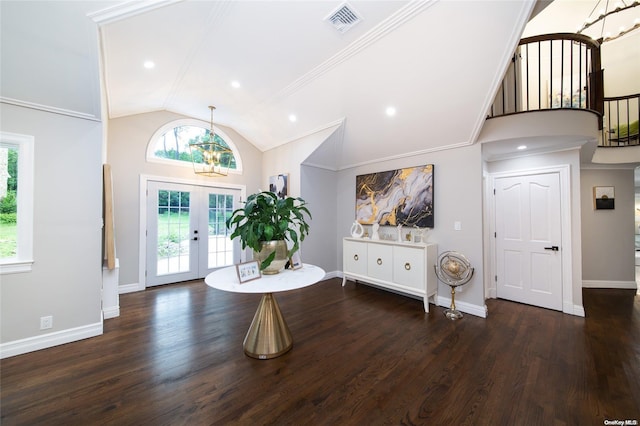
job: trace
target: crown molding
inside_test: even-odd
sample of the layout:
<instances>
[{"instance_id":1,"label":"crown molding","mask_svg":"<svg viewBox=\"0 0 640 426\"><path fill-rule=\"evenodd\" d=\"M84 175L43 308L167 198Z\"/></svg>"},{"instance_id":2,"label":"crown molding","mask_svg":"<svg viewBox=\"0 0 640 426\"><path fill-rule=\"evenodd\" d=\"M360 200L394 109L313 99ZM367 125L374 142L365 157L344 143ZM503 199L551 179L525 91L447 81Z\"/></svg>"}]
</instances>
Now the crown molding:
<instances>
[{"instance_id":1,"label":"crown molding","mask_svg":"<svg viewBox=\"0 0 640 426\"><path fill-rule=\"evenodd\" d=\"M522 2L520 12L512 27L512 31L508 39L510 41L505 44L505 48L501 56L502 62L503 66L497 68L484 100L482 105L481 112L476 120L470 136L471 142L476 142L486 121L487 114L493 104L497 91L505 77L506 73L511 61L509 60L513 55L521 38L523 28L524 29L535 6L536 1L529 0L529 1Z\"/></svg>"},{"instance_id":2,"label":"crown molding","mask_svg":"<svg viewBox=\"0 0 640 426\"><path fill-rule=\"evenodd\" d=\"M373 164L389 162L395 160L423 155L431 153L470 146L474 144L470 142L464 142L449 145L441 146L420 150L399 154L364 161L356 163L348 164L339 166L337 170L340 171L356 168Z\"/></svg>"},{"instance_id":3,"label":"crown molding","mask_svg":"<svg viewBox=\"0 0 640 426\"><path fill-rule=\"evenodd\" d=\"M348 46L324 62L303 75L281 90L262 104L271 105L284 99L352 57L356 55L380 39L401 26L437 2L439 0L413 0L356 40Z\"/></svg>"},{"instance_id":4,"label":"crown molding","mask_svg":"<svg viewBox=\"0 0 640 426\"><path fill-rule=\"evenodd\" d=\"M280 147L299 140L323 131L333 128L337 129L339 126L343 125L346 119L345 117L338 119L320 126L308 131L297 135L278 144L261 151L264 152Z\"/></svg>"},{"instance_id":5,"label":"crown molding","mask_svg":"<svg viewBox=\"0 0 640 426\"><path fill-rule=\"evenodd\" d=\"M169 5L183 1L183 0L131 0L87 14L87 16L99 25L102 25L118 21L124 19Z\"/></svg>"},{"instance_id":6,"label":"crown molding","mask_svg":"<svg viewBox=\"0 0 640 426\"><path fill-rule=\"evenodd\" d=\"M0 97L0 103L3 103L26 108L62 115L68 116L81 119L99 122L102 121L100 117L96 117L95 115L51 106L4 97Z\"/></svg>"},{"instance_id":7,"label":"crown molding","mask_svg":"<svg viewBox=\"0 0 640 426\"><path fill-rule=\"evenodd\" d=\"M198 35L195 40L200 40L193 44L189 49L185 60L182 64L180 69L163 103L164 108L168 110L173 106L176 98L180 96L178 90L183 83L187 73L193 64L194 60L198 59L198 53L203 51L208 42L205 35L220 26L228 14L231 9L231 1L217 1L212 3L211 9L210 9L204 24L197 29Z\"/></svg>"}]
</instances>

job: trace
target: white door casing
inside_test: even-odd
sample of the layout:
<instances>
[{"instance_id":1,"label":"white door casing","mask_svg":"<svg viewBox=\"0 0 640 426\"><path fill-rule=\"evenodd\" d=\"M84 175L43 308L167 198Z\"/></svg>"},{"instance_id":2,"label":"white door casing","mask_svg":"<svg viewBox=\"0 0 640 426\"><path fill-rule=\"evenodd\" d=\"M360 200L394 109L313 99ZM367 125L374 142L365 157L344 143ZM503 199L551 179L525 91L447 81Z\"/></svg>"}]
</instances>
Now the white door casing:
<instances>
[{"instance_id":1,"label":"white door casing","mask_svg":"<svg viewBox=\"0 0 640 426\"><path fill-rule=\"evenodd\" d=\"M199 204L195 199L197 195L192 186L163 182L149 181L147 191L147 257L146 286L151 286L189 280L198 278L198 254L200 242L198 238ZM159 220L162 216L169 216L171 219ZM163 197L159 194L172 194L168 197Z\"/></svg>"},{"instance_id":2,"label":"white door casing","mask_svg":"<svg viewBox=\"0 0 640 426\"><path fill-rule=\"evenodd\" d=\"M140 282L137 289L143 289L148 286L201 278L217 268L243 261L238 238L231 242L219 236L224 221L223 216L238 207L246 192L244 185L215 184L208 185L199 181L141 175L140 186ZM158 267L157 238L158 202L158 190L188 192L189 229L184 232L180 239L180 256L173 256L171 262L182 262L178 267L174 264L171 271ZM221 207L221 202L226 202L226 205ZM187 212L186 206L180 210Z\"/></svg>"},{"instance_id":3,"label":"white door casing","mask_svg":"<svg viewBox=\"0 0 640 426\"><path fill-rule=\"evenodd\" d=\"M497 297L560 311L563 307L562 288L562 258L560 254L562 247L562 233L560 207L560 181L558 173L507 177L495 179L496 247Z\"/></svg>"}]
</instances>

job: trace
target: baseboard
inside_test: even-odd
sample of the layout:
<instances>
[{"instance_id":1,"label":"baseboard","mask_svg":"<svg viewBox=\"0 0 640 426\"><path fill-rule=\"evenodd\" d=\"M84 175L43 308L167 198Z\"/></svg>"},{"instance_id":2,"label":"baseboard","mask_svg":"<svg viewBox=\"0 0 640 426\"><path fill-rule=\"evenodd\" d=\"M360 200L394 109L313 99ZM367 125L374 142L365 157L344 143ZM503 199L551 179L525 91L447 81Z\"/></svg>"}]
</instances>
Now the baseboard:
<instances>
[{"instance_id":1,"label":"baseboard","mask_svg":"<svg viewBox=\"0 0 640 426\"><path fill-rule=\"evenodd\" d=\"M455 305L457 310L466 313L483 318L486 318L488 314L488 310L486 305L481 306L472 304L462 301L456 300ZM437 304L442 307L449 308L451 304L451 299L437 295Z\"/></svg>"},{"instance_id":2,"label":"baseboard","mask_svg":"<svg viewBox=\"0 0 640 426\"><path fill-rule=\"evenodd\" d=\"M93 324L41 335L0 344L0 359L14 356L56 346L96 336L103 334L103 323L99 322Z\"/></svg>"},{"instance_id":3,"label":"baseboard","mask_svg":"<svg viewBox=\"0 0 640 426\"><path fill-rule=\"evenodd\" d=\"M582 288L600 288L623 289L631 289L636 290L638 287L636 281L615 281L593 280L582 280Z\"/></svg>"},{"instance_id":4,"label":"baseboard","mask_svg":"<svg viewBox=\"0 0 640 426\"><path fill-rule=\"evenodd\" d=\"M106 319L114 318L119 316L120 314L120 310L119 305L118 305L103 309L103 318Z\"/></svg>"},{"instance_id":5,"label":"baseboard","mask_svg":"<svg viewBox=\"0 0 640 426\"><path fill-rule=\"evenodd\" d=\"M342 271L334 271L330 272L326 272L324 277L323 280L326 280L334 278L342 278Z\"/></svg>"},{"instance_id":6,"label":"baseboard","mask_svg":"<svg viewBox=\"0 0 640 426\"><path fill-rule=\"evenodd\" d=\"M119 285L118 288L118 292L119 294L123 294L141 291L145 291L145 286L138 283L131 283L133 284Z\"/></svg>"}]
</instances>

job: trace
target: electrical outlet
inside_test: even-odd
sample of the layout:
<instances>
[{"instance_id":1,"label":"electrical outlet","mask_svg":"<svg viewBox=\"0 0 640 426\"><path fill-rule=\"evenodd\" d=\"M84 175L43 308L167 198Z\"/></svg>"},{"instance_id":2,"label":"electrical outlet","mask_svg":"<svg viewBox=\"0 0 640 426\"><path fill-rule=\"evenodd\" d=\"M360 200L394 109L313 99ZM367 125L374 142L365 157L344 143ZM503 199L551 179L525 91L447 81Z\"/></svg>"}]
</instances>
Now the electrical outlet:
<instances>
[{"instance_id":1,"label":"electrical outlet","mask_svg":"<svg viewBox=\"0 0 640 426\"><path fill-rule=\"evenodd\" d=\"M49 329L53 327L53 317L51 316L45 316L40 318L40 330Z\"/></svg>"}]
</instances>

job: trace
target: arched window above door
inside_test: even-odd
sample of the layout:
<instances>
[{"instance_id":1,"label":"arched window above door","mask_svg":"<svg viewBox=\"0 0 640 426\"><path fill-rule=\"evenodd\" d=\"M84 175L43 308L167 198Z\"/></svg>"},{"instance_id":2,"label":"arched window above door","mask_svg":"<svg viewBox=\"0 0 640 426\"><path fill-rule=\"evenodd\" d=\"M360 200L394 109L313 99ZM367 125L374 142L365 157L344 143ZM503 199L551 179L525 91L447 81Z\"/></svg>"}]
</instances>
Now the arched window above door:
<instances>
[{"instance_id":1,"label":"arched window above door","mask_svg":"<svg viewBox=\"0 0 640 426\"><path fill-rule=\"evenodd\" d=\"M209 137L210 131L203 122L193 119L183 119L170 122L163 126L155 132L151 138L147 147L146 157L147 161L186 167L193 167L189 144L205 140ZM229 170L230 173L242 173L242 161L236 146L227 134L217 128L214 128L216 142L232 150L233 156Z\"/></svg>"}]
</instances>

